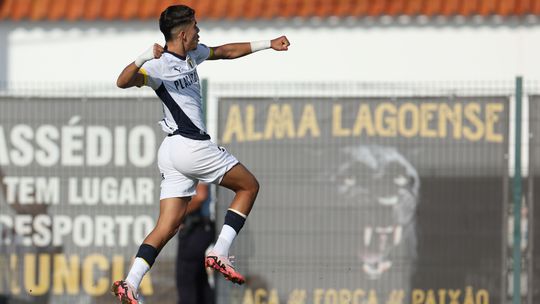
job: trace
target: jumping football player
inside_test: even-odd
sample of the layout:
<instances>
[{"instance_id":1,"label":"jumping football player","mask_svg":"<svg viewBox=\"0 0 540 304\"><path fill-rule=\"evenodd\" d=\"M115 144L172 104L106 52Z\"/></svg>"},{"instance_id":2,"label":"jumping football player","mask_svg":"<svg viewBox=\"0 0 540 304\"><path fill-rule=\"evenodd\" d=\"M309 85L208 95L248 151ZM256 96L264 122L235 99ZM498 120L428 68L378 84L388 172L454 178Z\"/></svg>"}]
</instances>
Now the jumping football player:
<instances>
[{"instance_id":1,"label":"jumping football player","mask_svg":"<svg viewBox=\"0 0 540 304\"><path fill-rule=\"evenodd\" d=\"M199 43L199 30L194 10L185 5L173 5L162 11L159 21L159 27L165 38L165 47L155 44L126 67L118 77L117 84L120 88L148 86L154 89L162 103L164 116L160 124L168 136L164 138L158 152L158 164L162 177L160 199L160 212L156 225L139 248L126 280L115 281L112 287L113 294L123 303L138 303L138 288L143 277L151 268L161 249L176 233L184 217L186 209L199 181L207 183L216 183L235 192L235 196L225 216L224 224L215 245L205 259L206 266L211 267L223 274L225 278L235 283L243 284L245 280L243 276L235 270L229 259L229 249L251 210L259 190L259 184L255 177L231 154L211 141L204 124L200 83L196 67L205 60L234 59L265 49L272 49L278 51L287 51L290 44L287 38L283 36L272 40L227 44L215 47L210 47Z\"/></svg>"}]
</instances>

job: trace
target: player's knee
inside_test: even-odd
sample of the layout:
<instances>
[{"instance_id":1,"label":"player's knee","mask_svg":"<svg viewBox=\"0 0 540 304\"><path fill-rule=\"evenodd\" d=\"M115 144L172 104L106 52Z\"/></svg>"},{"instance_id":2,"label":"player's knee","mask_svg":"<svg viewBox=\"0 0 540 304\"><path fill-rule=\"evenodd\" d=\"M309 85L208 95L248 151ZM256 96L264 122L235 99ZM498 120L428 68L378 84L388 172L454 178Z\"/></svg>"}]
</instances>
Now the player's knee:
<instances>
[{"instance_id":1,"label":"player's knee","mask_svg":"<svg viewBox=\"0 0 540 304\"><path fill-rule=\"evenodd\" d=\"M252 183L251 183L249 191L255 195L255 197L258 193L260 189L260 185L257 179L255 178L253 178Z\"/></svg>"},{"instance_id":2,"label":"player's knee","mask_svg":"<svg viewBox=\"0 0 540 304\"><path fill-rule=\"evenodd\" d=\"M255 181L255 186L257 193L259 192L260 188L260 184L256 178Z\"/></svg>"},{"instance_id":3,"label":"player's knee","mask_svg":"<svg viewBox=\"0 0 540 304\"><path fill-rule=\"evenodd\" d=\"M258 181L255 177L246 180L242 183L240 184L238 189L234 192L238 191L243 192L247 194L252 197L256 197L260 189L260 185Z\"/></svg>"}]
</instances>

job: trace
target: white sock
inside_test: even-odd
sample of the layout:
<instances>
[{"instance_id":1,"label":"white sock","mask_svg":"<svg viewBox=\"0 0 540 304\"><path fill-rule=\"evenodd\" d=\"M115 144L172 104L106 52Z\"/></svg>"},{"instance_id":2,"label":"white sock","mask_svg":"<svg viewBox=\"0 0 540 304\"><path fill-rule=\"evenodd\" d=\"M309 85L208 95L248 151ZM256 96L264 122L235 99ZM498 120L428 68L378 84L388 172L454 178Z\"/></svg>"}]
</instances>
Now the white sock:
<instances>
[{"instance_id":1,"label":"white sock","mask_svg":"<svg viewBox=\"0 0 540 304\"><path fill-rule=\"evenodd\" d=\"M212 250L212 252L218 255L223 256L228 256L229 250L237 234L235 230L230 226L228 225L223 225L223 227L217 240L215 245Z\"/></svg>"},{"instance_id":2,"label":"white sock","mask_svg":"<svg viewBox=\"0 0 540 304\"><path fill-rule=\"evenodd\" d=\"M140 284L144 276L150 269L150 267L146 261L142 258L136 256L126 279L127 282L131 285L138 290Z\"/></svg>"}]
</instances>

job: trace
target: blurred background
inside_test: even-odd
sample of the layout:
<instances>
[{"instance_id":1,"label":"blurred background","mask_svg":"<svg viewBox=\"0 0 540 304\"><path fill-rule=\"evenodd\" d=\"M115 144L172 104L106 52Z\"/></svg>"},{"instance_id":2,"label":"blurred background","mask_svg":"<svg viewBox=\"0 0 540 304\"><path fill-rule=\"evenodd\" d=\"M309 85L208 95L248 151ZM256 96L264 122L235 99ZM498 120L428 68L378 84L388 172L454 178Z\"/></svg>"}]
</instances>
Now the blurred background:
<instances>
[{"instance_id":1,"label":"blurred background","mask_svg":"<svg viewBox=\"0 0 540 304\"><path fill-rule=\"evenodd\" d=\"M164 44L158 25L159 13L169 5L185 4L195 9L202 43L212 47L231 42L267 40L286 35L292 44L287 52L264 51L232 61L209 61L199 66L209 133L215 141L229 150L257 176L262 186L255 208L232 249L239 271L247 276L247 283L241 287L211 276L217 303L358 304L438 304L539 303L540 252L536 247L535 220L540 218L540 209L533 206L540 193L540 119L540 0L125 0L0 0L0 303L113 303L108 291L112 282L124 276L138 247L157 219L160 177L156 164L156 151L164 135L156 122L162 117L159 101L150 88L120 90L114 85L121 70L154 43ZM145 303L177 303L175 282L176 238L162 252L140 290ZM213 215L219 228L233 194L228 190L212 188Z\"/></svg>"}]
</instances>

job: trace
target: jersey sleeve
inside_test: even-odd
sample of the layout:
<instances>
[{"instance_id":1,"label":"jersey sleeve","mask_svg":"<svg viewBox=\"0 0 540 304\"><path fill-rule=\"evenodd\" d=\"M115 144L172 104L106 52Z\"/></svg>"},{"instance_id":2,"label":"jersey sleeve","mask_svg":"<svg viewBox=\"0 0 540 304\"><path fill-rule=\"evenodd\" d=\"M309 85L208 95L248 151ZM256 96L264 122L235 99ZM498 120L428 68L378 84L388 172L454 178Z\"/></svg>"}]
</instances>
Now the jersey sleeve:
<instances>
[{"instance_id":1,"label":"jersey sleeve","mask_svg":"<svg viewBox=\"0 0 540 304\"><path fill-rule=\"evenodd\" d=\"M160 60L154 60L156 59L145 62L139 70L139 73L144 76L144 86L148 86L155 90L157 90L162 83L162 74Z\"/></svg>"},{"instance_id":2,"label":"jersey sleeve","mask_svg":"<svg viewBox=\"0 0 540 304\"><path fill-rule=\"evenodd\" d=\"M204 44L198 44L197 48L196 49L192 51L191 57L195 59L196 63L199 64L201 63L209 57L211 51L209 47Z\"/></svg>"}]
</instances>

